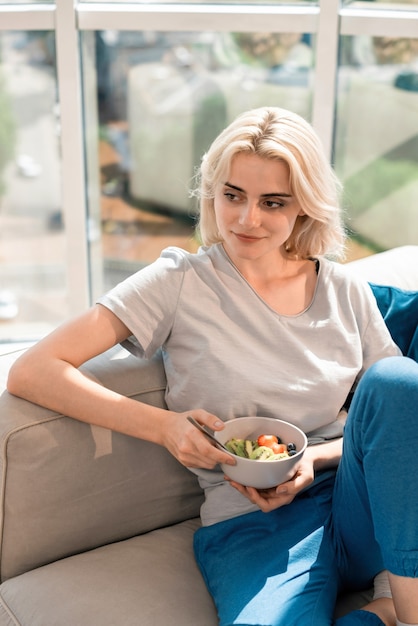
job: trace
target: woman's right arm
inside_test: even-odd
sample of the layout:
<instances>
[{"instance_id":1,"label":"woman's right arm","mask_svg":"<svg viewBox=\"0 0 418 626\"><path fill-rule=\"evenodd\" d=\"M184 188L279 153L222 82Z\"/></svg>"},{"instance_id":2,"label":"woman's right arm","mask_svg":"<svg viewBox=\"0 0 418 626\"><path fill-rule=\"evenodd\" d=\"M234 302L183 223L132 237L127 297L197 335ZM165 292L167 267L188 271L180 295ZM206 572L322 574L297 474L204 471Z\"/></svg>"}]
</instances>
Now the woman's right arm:
<instances>
[{"instance_id":1,"label":"woman's right arm","mask_svg":"<svg viewBox=\"0 0 418 626\"><path fill-rule=\"evenodd\" d=\"M126 397L104 387L77 369L86 361L102 353L130 336L130 331L117 316L101 305L95 305L84 314L60 327L25 352L11 368L7 386L9 392L32 402L80 420L165 446L182 464L191 467L211 468L217 463L230 461L230 457L212 446L186 419L187 414L191 414L202 423L215 430L223 429L223 423L214 416L201 409L196 409L180 414L148 405Z\"/></svg>"}]
</instances>

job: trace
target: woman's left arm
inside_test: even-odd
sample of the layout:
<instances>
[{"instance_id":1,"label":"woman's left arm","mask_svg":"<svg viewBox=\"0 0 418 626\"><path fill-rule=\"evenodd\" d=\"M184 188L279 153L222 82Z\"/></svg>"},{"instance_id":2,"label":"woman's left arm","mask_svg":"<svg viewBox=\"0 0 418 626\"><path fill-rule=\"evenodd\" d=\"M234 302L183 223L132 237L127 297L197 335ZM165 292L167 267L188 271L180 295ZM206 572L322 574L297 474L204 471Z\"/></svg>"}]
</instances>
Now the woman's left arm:
<instances>
[{"instance_id":1,"label":"woman's left arm","mask_svg":"<svg viewBox=\"0 0 418 626\"><path fill-rule=\"evenodd\" d=\"M277 486L277 487L265 490L260 490L250 487L246 487L228 479L231 485L248 498L252 503L257 505L262 511L267 512L280 507L291 503L300 491L306 488L313 482L315 471L336 467L341 459L342 449L342 437L333 441L308 447L305 452L294 476L288 481Z\"/></svg>"}]
</instances>

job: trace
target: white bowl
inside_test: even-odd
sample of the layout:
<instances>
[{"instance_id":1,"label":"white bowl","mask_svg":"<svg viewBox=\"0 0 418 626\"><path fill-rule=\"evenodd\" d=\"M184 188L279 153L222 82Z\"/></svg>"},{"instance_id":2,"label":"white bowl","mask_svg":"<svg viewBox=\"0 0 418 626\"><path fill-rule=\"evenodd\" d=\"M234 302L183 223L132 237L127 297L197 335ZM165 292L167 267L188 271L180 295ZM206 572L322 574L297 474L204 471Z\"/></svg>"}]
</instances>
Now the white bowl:
<instances>
[{"instance_id":1,"label":"white bowl","mask_svg":"<svg viewBox=\"0 0 418 626\"><path fill-rule=\"evenodd\" d=\"M222 464L221 467L225 475L234 481L243 485L263 489L274 487L292 478L307 446L307 439L303 431L288 422L273 418L256 416L252 417L243 417L235 418L225 422L225 428L221 431L216 431L215 436L220 442L225 444L230 438L256 439L263 434L277 435L284 444L294 443L297 451L295 455L279 460L254 460L232 455L237 462L234 466Z\"/></svg>"}]
</instances>

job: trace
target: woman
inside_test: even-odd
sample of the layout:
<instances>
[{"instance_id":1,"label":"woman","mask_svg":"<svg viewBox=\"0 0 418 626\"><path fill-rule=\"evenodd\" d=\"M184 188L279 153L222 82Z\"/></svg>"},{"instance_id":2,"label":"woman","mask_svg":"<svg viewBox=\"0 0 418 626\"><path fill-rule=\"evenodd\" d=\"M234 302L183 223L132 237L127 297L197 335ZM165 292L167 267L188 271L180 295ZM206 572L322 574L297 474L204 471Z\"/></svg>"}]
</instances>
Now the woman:
<instances>
[{"instance_id":1,"label":"woman","mask_svg":"<svg viewBox=\"0 0 418 626\"><path fill-rule=\"evenodd\" d=\"M367 587L380 571L376 599L363 610L342 618L341 624L418 624L417 533L418 500L404 474L405 465L413 473L416 466L412 442L417 439L413 422L418 398L418 364L402 357L391 339L368 286L351 277L343 267L324 256L342 254L344 237L338 200L339 185L310 125L298 116L278 108L261 108L241 115L216 139L202 160L198 193L201 199L200 232L204 246L195 255L170 247L157 261L120 284L83 315L55 331L21 357L10 373L9 391L73 417L163 445L183 464L196 472L207 496L201 512L203 526L195 535L195 555L216 604L221 625L331 625L338 589L355 585ZM222 430L225 419L256 414L287 419L304 429L312 443L292 480L273 489L260 491L230 482L219 471L219 463L234 463L229 456L214 447L185 419L189 414L213 430ZM105 389L78 371L80 364L122 341L134 352L149 357L162 346L167 378L167 410L147 406ZM360 380L345 427L343 456L341 451L346 402ZM409 443L400 464L394 451L403 449ZM391 598L385 569L389 574L397 615Z\"/></svg>"}]
</instances>

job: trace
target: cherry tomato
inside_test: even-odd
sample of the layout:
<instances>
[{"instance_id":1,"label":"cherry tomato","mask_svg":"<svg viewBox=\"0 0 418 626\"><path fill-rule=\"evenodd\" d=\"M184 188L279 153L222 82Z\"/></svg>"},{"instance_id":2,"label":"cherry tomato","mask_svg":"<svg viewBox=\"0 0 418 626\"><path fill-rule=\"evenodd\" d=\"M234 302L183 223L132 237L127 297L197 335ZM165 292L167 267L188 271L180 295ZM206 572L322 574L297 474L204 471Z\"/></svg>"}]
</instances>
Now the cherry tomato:
<instances>
[{"instance_id":1,"label":"cherry tomato","mask_svg":"<svg viewBox=\"0 0 418 626\"><path fill-rule=\"evenodd\" d=\"M272 435L260 435L257 440L258 445L260 446L264 446L272 448L273 443L274 444L278 444L278 439L276 436Z\"/></svg>"},{"instance_id":2,"label":"cherry tomato","mask_svg":"<svg viewBox=\"0 0 418 626\"><path fill-rule=\"evenodd\" d=\"M285 444L277 443L273 443L271 447L275 455L276 454L281 454L287 452L287 447Z\"/></svg>"}]
</instances>

